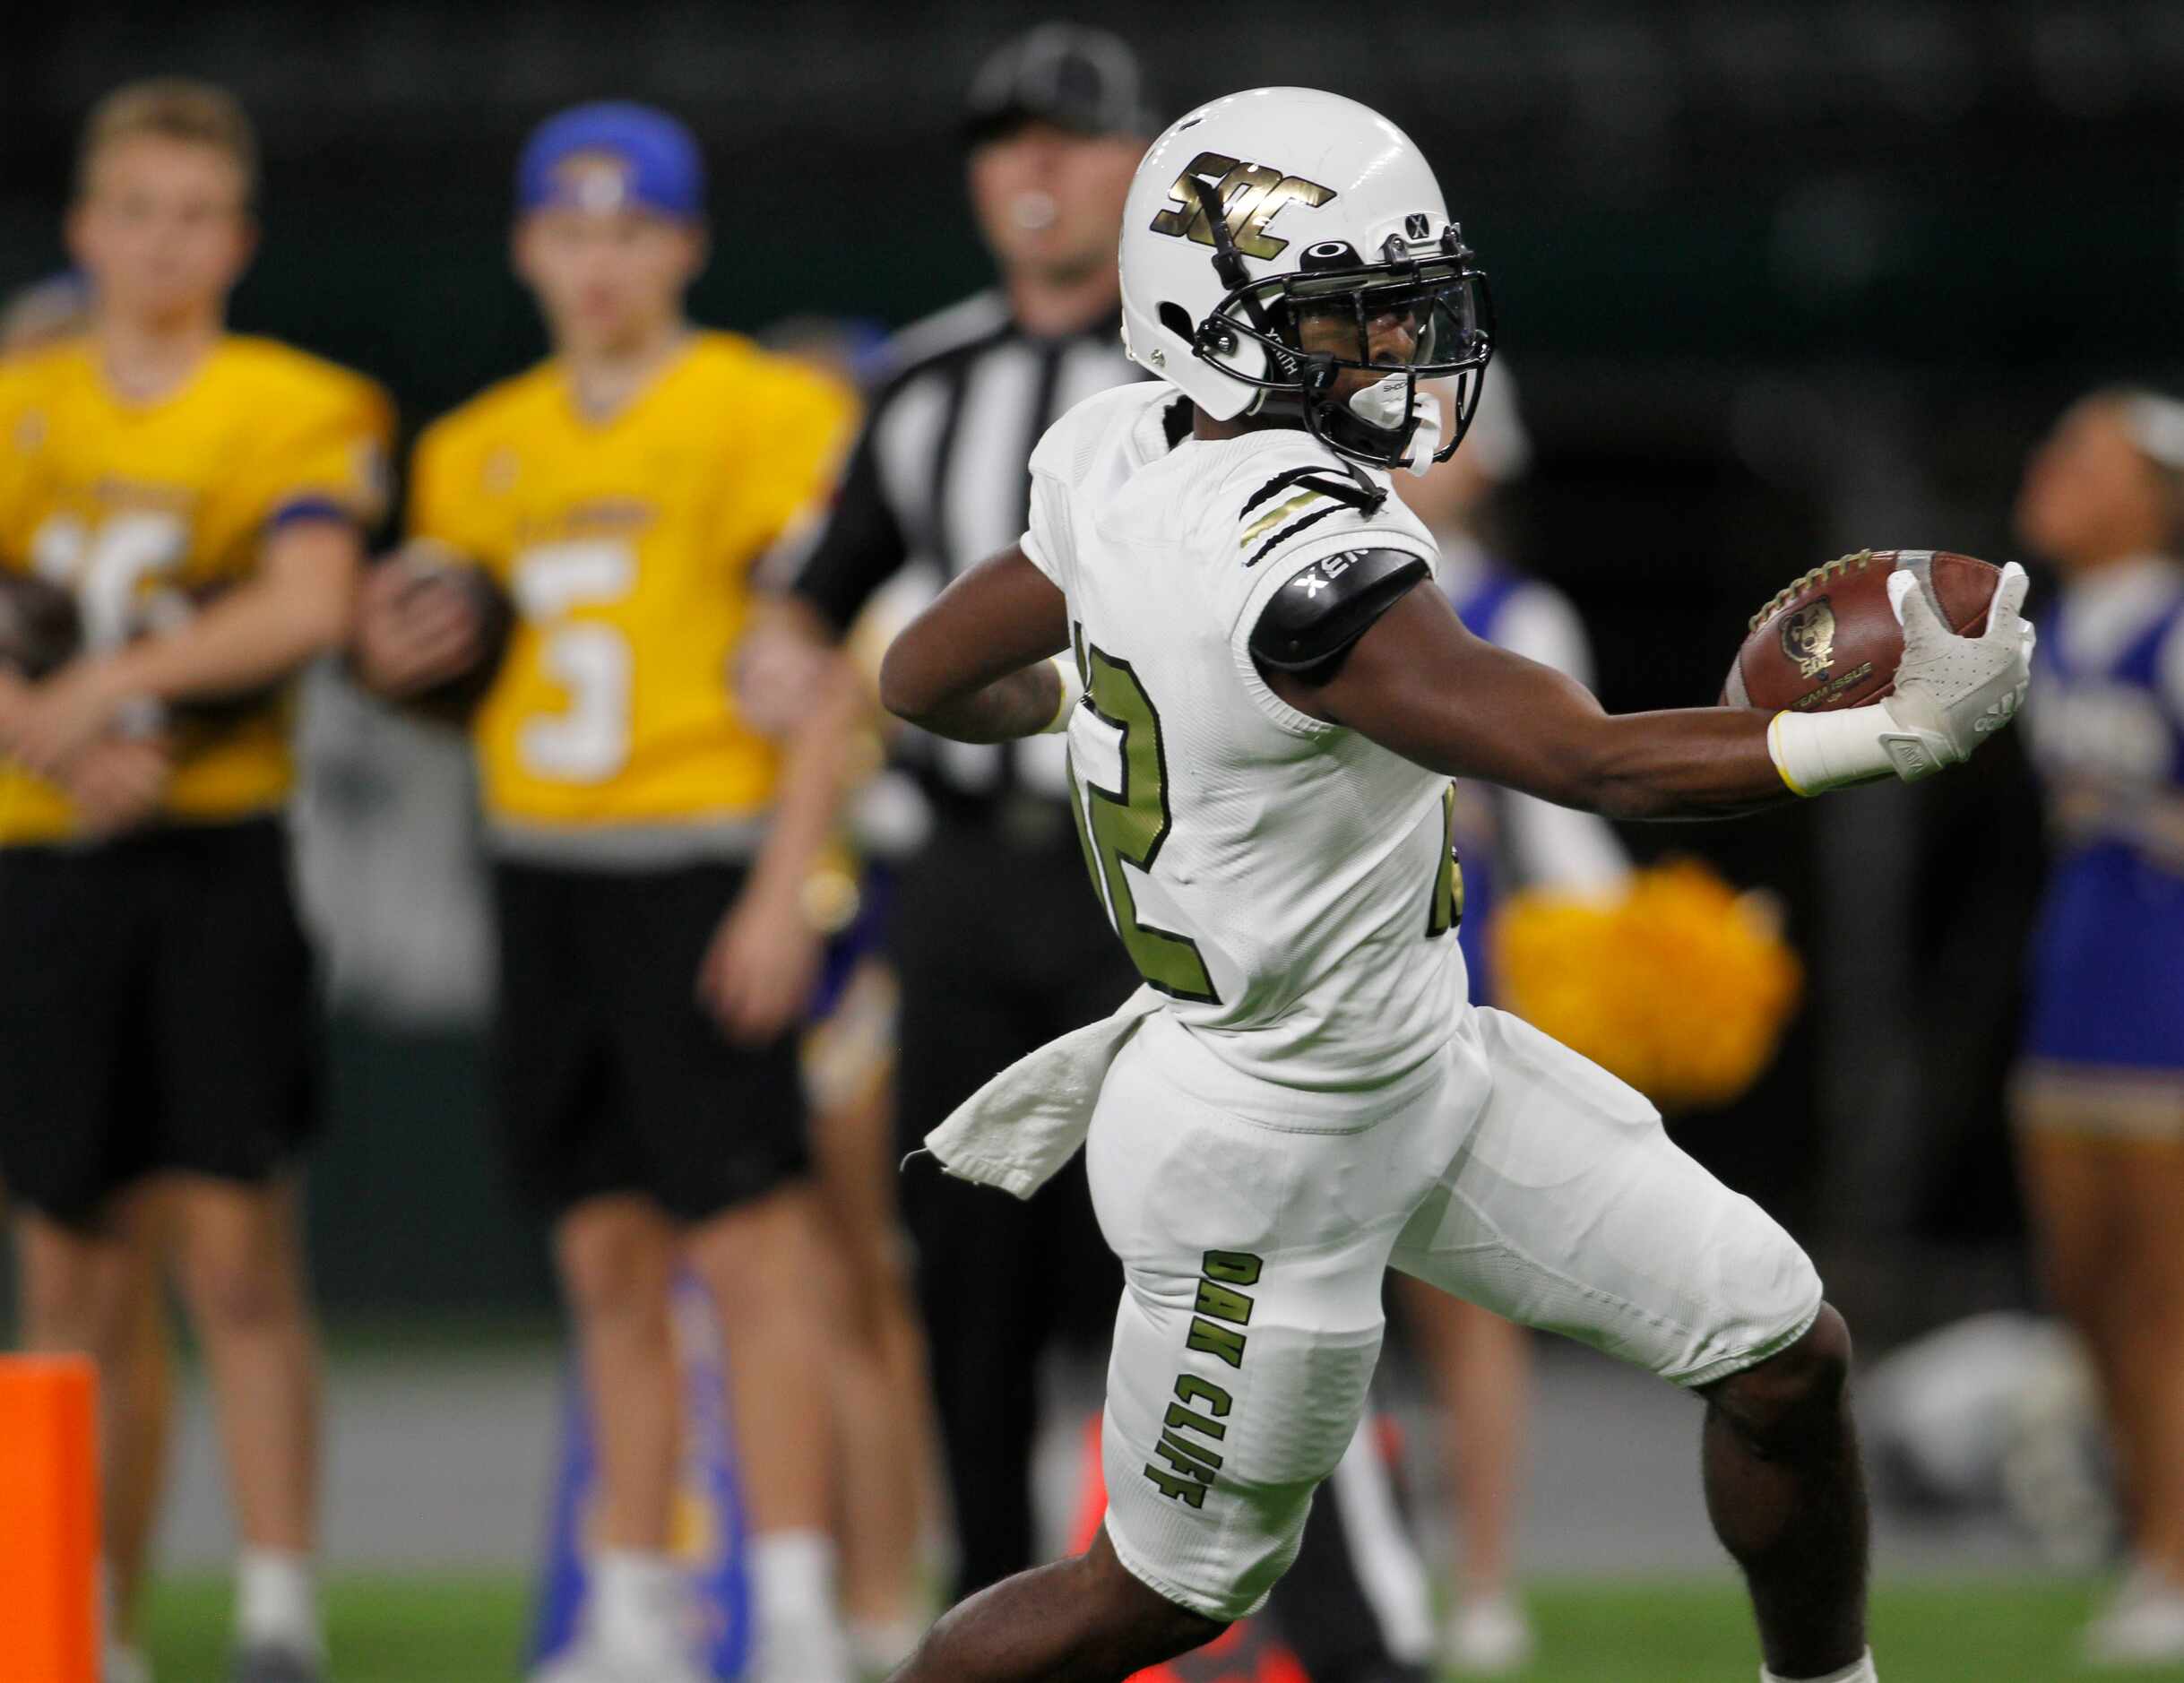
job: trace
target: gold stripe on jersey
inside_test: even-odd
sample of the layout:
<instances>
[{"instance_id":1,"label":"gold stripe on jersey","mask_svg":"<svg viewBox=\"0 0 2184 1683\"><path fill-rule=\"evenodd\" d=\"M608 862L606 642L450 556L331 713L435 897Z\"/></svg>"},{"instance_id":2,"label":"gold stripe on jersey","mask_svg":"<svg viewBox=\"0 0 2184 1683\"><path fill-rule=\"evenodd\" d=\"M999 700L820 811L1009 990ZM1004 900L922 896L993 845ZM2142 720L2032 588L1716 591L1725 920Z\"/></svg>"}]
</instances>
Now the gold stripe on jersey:
<instances>
[{"instance_id":1,"label":"gold stripe on jersey","mask_svg":"<svg viewBox=\"0 0 2184 1683\"><path fill-rule=\"evenodd\" d=\"M269 522L293 510L332 508L368 522L380 514L393 413L384 394L368 380L272 341L229 335L217 343L179 390L151 402L128 402L111 392L89 341L73 341L0 367L0 567L32 571L75 590L88 642L108 645L139 631L146 620L254 576ZM285 687L259 706L223 711L217 724L196 722L176 732L177 768L165 801L166 816L189 823L236 820L280 806L292 783ZM65 841L76 829L68 800L57 789L18 768L0 764L0 844Z\"/></svg>"},{"instance_id":2,"label":"gold stripe on jersey","mask_svg":"<svg viewBox=\"0 0 2184 1683\"><path fill-rule=\"evenodd\" d=\"M697 333L643 391L611 419L583 414L561 364L552 360L484 394L429 428L416 452L411 533L449 546L487 567L516 604L517 620L501 669L472 723L485 806L496 823L532 832L590 833L730 823L759 815L772 803L778 770L776 749L741 720L733 695L731 660L749 619L753 568L798 514L825 490L855 405L842 387L729 333Z\"/></svg>"},{"instance_id":3,"label":"gold stripe on jersey","mask_svg":"<svg viewBox=\"0 0 2184 1683\"><path fill-rule=\"evenodd\" d=\"M1278 506L1244 529L1239 539L1239 548L1248 548L1255 539L1314 503L1325 497L1326 493L1316 489L1308 489Z\"/></svg>"}]
</instances>

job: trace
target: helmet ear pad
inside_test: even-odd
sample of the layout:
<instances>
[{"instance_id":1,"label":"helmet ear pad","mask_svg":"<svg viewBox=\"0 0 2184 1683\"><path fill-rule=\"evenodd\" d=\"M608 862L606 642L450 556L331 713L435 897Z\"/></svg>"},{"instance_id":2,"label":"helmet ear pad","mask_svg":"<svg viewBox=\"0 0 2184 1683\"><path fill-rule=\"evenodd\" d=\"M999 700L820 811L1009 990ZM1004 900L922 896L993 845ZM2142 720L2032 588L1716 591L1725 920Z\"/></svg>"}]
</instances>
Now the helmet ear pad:
<instances>
[{"instance_id":1,"label":"helmet ear pad","mask_svg":"<svg viewBox=\"0 0 2184 1683\"><path fill-rule=\"evenodd\" d=\"M1268 348L1252 335L1226 329L1223 315L1209 316L1204 323L1193 323L1182 305L1163 301L1159 311L1161 321L1183 339L1188 355L1247 384L1248 389L1239 393L1235 401L1225 405L1199 400L1199 407L1217 420L1256 411L1264 387L1273 369L1274 358Z\"/></svg>"}]
</instances>

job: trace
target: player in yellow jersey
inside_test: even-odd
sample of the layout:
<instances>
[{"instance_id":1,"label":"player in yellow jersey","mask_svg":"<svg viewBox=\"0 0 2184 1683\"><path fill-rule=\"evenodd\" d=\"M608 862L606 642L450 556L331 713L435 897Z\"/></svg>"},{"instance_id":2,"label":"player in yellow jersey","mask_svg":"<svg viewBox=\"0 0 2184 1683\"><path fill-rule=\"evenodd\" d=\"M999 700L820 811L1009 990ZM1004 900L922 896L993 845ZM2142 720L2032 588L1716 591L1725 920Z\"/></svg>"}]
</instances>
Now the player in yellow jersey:
<instances>
[{"instance_id":1,"label":"player in yellow jersey","mask_svg":"<svg viewBox=\"0 0 2184 1683\"><path fill-rule=\"evenodd\" d=\"M127 1421L144 1391L141 1304L171 1233L181 1287L220 1396L240 1540L237 1679L297 1683L321 1676L323 1646L311 1584L317 1451L316 1351L303 1286L295 1165L311 1122L316 1036L309 961L289 900L281 815L290 778L283 687L297 669L347 635L366 522L376 515L390 414L368 382L281 346L224 332L225 299L252 253L255 143L242 111L219 90L169 81L122 89L91 117L67 237L93 296L88 332L0 368L0 566L72 591L82 636L73 659L38 683L0 677L0 1171L18 1203L25 1338L36 1347L87 1351L99 1361L108 1417L108 1556L120 1634L126 1632L156 1477ZM142 1678L142 1660L117 1644L108 1678Z\"/></svg>"},{"instance_id":2,"label":"player in yellow jersey","mask_svg":"<svg viewBox=\"0 0 2184 1683\"><path fill-rule=\"evenodd\" d=\"M398 699L441 689L485 655L477 593L454 585L451 561L481 567L515 606L514 631L470 720L496 866L500 925L499 1083L504 1142L519 1188L555 1220L555 1251L581 1349L600 1452L591 1599L577 1648L548 1668L557 1683L684 1683L704 1676L678 1642L682 1586L669 1560L677 1428L668 1291L678 1265L704 1277L722 1316L752 1552L758 1647L754 1676L769 1683L842 1683L849 1670L833 1603L824 1331L812 1264L816 1232L795 1042L820 954L802 890L830 826L834 772L777 788L778 749L743 721L731 697L730 668L752 611L751 569L825 480L853 404L839 387L736 336L692 329L682 299L704 259L702 170L694 142L675 120L645 108L608 104L564 112L533 135L520 168L515 262L546 317L556 355L436 424L414 459L410 548L367 584L356 659L367 685ZM856 696L847 679L814 700L808 728L846 730Z\"/></svg>"},{"instance_id":3,"label":"player in yellow jersey","mask_svg":"<svg viewBox=\"0 0 2184 1683\"><path fill-rule=\"evenodd\" d=\"M138 1560L155 1515L171 1444L173 1360L162 1282L154 1265L136 1269L121 1288L134 1302L115 1301L111 1313L133 1319L137 1343L126 1360L132 1377L125 1393L108 1387L101 1451L108 1479L109 1498L102 1522L108 1558ZM71 272L49 278L17 291L0 306L0 361L26 358L49 347L84 335L90 325L90 293L81 277ZM154 756L146 766L142 792L155 792L164 776L164 761ZM125 1679L135 1657L124 1651L119 1674ZM125 1507L113 1499L125 1492L131 1498ZM11 670L0 662L0 687ZM11 588L17 583L11 574L1 587ZM0 1212L4 1210L4 1187L0 1185Z\"/></svg>"},{"instance_id":4,"label":"player in yellow jersey","mask_svg":"<svg viewBox=\"0 0 2184 1683\"><path fill-rule=\"evenodd\" d=\"M139 1560L155 1514L172 1437L172 1363L170 1336L161 1281L150 1258L118 1286L134 1302L113 1301L110 1313L133 1319L136 1342L126 1360L132 1380L125 1392L108 1387L101 1452L108 1474L108 1499L102 1529L109 1558ZM73 272L53 277L22 289L0 305L0 362L28 358L53 345L82 336L90 327L90 293L82 278ZM154 755L145 764L136 798L155 793L165 775L164 759ZM126 1678L134 1657L124 1652L120 1673ZM0 929L4 929L4 893L0 891ZM0 660L0 688L12 670ZM8 574L0 588L13 588L16 577ZM0 1185L0 1212L4 1210L4 1187Z\"/></svg>"}]
</instances>

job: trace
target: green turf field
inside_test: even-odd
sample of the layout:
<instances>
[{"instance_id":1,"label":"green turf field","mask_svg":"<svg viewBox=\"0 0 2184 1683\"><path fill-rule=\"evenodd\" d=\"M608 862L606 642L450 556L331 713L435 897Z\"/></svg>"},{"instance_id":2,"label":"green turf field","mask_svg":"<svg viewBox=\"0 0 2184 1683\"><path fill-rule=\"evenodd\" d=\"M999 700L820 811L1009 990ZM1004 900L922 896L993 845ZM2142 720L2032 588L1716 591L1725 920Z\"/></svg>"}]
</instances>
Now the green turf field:
<instances>
[{"instance_id":1,"label":"green turf field","mask_svg":"<svg viewBox=\"0 0 2184 1683\"><path fill-rule=\"evenodd\" d=\"M1566 1582L1538 1586L1532 1598L1542 1631L1542 1657L1526 1677L1537 1683L1751 1683L1757 1670L1743 1605L1733 1587L1720 1584L1599 1584ZM2125 1683L2184 1679L2184 1670L2082 1673L2068 1662L2075 1634L2096 1592L2089 1584L2045 1582L1895 1586L1876 1597L1875 1641L1887 1683L2065 1683L2080 1677ZM329 1586L328 1610L340 1683L505 1683L514 1679L526 1608L526 1587L505 1578L423 1580L352 1577ZM160 1677L174 1683L213 1683L223 1675L227 1590L215 1581L184 1581L162 1587L151 1600L150 1636Z\"/></svg>"}]
</instances>

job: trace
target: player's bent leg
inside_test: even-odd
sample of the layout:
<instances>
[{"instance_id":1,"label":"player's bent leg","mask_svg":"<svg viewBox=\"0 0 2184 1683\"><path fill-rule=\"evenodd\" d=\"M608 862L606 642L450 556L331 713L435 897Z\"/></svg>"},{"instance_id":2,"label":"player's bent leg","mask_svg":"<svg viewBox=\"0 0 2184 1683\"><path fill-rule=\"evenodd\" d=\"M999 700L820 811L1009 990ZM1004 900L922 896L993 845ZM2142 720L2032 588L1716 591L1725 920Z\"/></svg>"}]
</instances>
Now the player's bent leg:
<instances>
[{"instance_id":1,"label":"player's bent leg","mask_svg":"<svg viewBox=\"0 0 2184 1683\"><path fill-rule=\"evenodd\" d=\"M1847 1399L1851 1340L1841 1316L1825 1304L1811 1327L1791 1345L1746 1369L1701 1388L1707 1402L1702 1457L1708 1512L1717 1534L1744 1573L1755 1608L1768 1670L1779 1679L1831 1677L1857 1663L1865 1652L1865 1605L1869 1525L1863 1476Z\"/></svg>"},{"instance_id":2,"label":"player's bent leg","mask_svg":"<svg viewBox=\"0 0 2184 1683\"><path fill-rule=\"evenodd\" d=\"M1334 1471L1317 1491L1292 1567L1273 1588L1267 1613L1311 1683L1428 1683L1439 1673L1434 1665L1433 1587L1397 1491L1377 1420L1367 1419Z\"/></svg>"},{"instance_id":3,"label":"player's bent leg","mask_svg":"<svg viewBox=\"0 0 2184 1683\"><path fill-rule=\"evenodd\" d=\"M1521 1020L1489 1007L1469 1012L1465 1040L1491 1070L1487 1095L1446 1178L1419 1207L1391 1258L1395 1268L1521 1325L1562 1333L1690 1389L1743 1368L1795 1341L1821 1308L1820 1280L1800 1246L1754 1202L1725 1187L1670 1139L1653 1106L1634 1089Z\"/></svg>"},{"instance_id":4,"label":"player's bent leg","mask_svg":"<svg viewBox=\"0 0 2184 1683\"><path fill-rule=\"evenodd\" d=\"M942 1618L907 1662L891 1675L890 1683L1111 1683L1213 1641L1227 1625L1165 1599L1121 1566L1104 1529L1079 1557L1021 1573L971 1596Z\"/></svg>"},{"instance_id":5,"label":"player's bent leg","mask_svg":"<svg viewBox=\"0 0 2184 1683\"><path fill-rule=\"evenodd\" d=\"M1860 1662L1866 1554L1864 1489L1843 1394L1849 1342L1803 1250L1750 1200L1728 1189L1670 1141L1652 1104L1624 1083L1516 1018L1480 1008L1463 1031L1492 1072L1488 1097L1446 1178L1418 1211L1393 1256L1396 1267L1521 1324L1564 1333L1705 1395L1708 1500L1721 1534L1750 1578L1774 1676L1823 1677Z\"/></svg>"},{"instance_id":6,"label":"player's bent leg","mask_svg":"<svg viewBox=\"0 0 2184 1683\"><path fill-rule=\"evenodd\" d=\"M758 1646L752 1673L763 1683L846 1683L850 1664L836 1601L834 1547L830 1528L834 1437L825 1375L826 1346L815 1201L809 1185L798 1179L708 1220L688 1235L688 1256L714 1298L727 1351L743 1496L750 1525Z\"/></svg>"},{"instance_id":7,"label":"player's bent leg","mask_svg":"<svg viewBox=\"0 0 2184 1683\"><path fill-rule=\"evenodd\" d=\"M172 1194L182 1297L211 1372L242 1550L238 1576L237 1633L240 1650L315 1664L324 1648L311 1565L317 1522L320 1384L317 1337L306 1303L298 1187L291 1178L249 1186L194 1175L177 1178Z\"/></svg>"},{"instance_id":8,"label":"player's bent leg","mask_svg":"<svg viewBox=\"0 0 2184 1683\"><path fill-rule=\"evenodd\" d=\"M1337 1111L1239 1078L1173 1024L1153 1018L1108 1073L1091 1134L1086 1164L1101 1228L1125 1268L1101 1422L1109 1541L1124 1566L1161 1595L1220 1623L1254 1612L1295 1558L1316 1488L1335 1470L1353 1439L1383 1340L1382 1287L1390 1246L1446 1163L1453 1138L1445 1118L1448 1069L1438 1062L1405 1088Z\"/></svg>"},{"instance_id":9,"label":"player's bent leg","mask_svg":"<svg viewBox=\"0 0 2184 1683\"><path fill-rule=\"evenodd\" d=\"M1208 1169L1207 1142L1164 1161L1151 1135L1179 1120L1171 1106L1139 1109L1127 1092L1092 1170L1096 1202L1126 1263L1128 1284L1118 1316L1101 1444L1109 1504L1106 1525L1083 1557L1014 1575L971 1597L943 1618L897 1678L902 1683L1115 1682L1213 1639L1234 1618L1257 1607L1296 1555L1316 1486L1333 1470L1353 1435L1380 1342L1377 1287L1389 1234L1349 1249L1323 1232L1305 1236L1304 1255L1283 1254L1265 1227L1271 1210L1247 1197L1226 1207L1187 1192L1179 1207L1158 1212L1145 1191L1193 1163ZM1203 1249L1201 1235L1175 1233L1178 1217L1194 1204L1230 1238L1258 1250Z\"/></svg>"}]
</instances>

